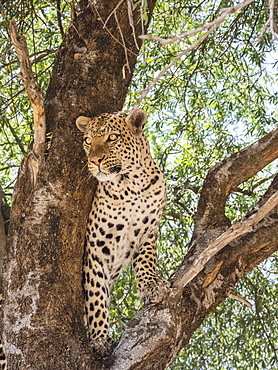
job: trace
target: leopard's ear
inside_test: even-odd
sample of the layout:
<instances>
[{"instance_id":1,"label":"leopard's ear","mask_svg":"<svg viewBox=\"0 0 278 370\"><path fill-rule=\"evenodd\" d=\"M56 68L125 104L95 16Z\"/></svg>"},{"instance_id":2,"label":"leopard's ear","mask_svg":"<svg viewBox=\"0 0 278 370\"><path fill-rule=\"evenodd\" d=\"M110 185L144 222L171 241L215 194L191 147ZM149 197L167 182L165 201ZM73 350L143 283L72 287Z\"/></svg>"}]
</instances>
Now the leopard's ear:
<instances>
[{"instance_id":1,"label":"leopard's ear","mask_svg":"<svg viewBox=\"0 0 278 370\"><path fill-rule=\"evenodd\" d=\"M133 111L126 117L126 123L131 127L134 132L139 134L141 132L144 125L147 119L147 115L145 111L141 109L137 109Z\"/></svg>"},{"instance_id":2,"label":"leopard's ear","mask_svg":"<svg viewBox=\"0 0 278 370\"><path fill-rule=\"evenodd\" d=\"M79 116L76 120L76 125L79 130L83 132L85 132L89 123L91 120L91 118L84 116Z\"/></svg>"}]
</instances>

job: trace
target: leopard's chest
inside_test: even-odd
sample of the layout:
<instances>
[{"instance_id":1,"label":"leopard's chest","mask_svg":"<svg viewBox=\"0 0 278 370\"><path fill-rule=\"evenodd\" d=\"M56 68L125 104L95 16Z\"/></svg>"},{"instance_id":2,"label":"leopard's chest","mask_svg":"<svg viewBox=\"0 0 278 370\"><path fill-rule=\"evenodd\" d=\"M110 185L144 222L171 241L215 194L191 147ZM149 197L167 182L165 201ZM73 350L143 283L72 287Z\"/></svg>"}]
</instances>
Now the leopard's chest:
<instances>
[{"instance_id":1,"label":"leopard's chest","mask_svg":"<svg viewBox=\"0 0 278 370\"><path fill-rule=\"evenodd\" d=\"M91 249L91 253L95 254L103 263L107 274L113 277L126 265L129 263L133 256L152 233L156 231L165 202L165 191L163 175L161 174L160 184L158 180L156 186L150 187L144 190L150 182L144 187L140 182L137 186L129 186L112 188L104 184L100 184L95 196L90 215L87 236L87 246Z\"/></svg>"}]
</instances>

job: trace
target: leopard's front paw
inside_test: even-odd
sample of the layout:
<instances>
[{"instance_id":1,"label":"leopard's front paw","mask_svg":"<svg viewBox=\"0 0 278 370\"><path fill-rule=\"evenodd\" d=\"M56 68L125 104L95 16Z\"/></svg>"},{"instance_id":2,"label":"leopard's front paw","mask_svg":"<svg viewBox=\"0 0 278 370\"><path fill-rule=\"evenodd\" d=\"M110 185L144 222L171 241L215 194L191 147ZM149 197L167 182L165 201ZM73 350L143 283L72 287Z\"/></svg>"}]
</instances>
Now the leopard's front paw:
<instances>
[{"instance_id":1,"label":"leopard's front paw","mask_svg":"<svg viewBox=\"0 0 278 370\"><path fill-rule=\"evenodd\" d=\"M156 281L151 282L144 286L144 290L143 288L139 293L141 298L145 304L151 304L161 302L165 297L165 296L169 294L170 289L171 285L169 281L165 280L161 280L157 279Z\"/></svg>"}]
</instances>

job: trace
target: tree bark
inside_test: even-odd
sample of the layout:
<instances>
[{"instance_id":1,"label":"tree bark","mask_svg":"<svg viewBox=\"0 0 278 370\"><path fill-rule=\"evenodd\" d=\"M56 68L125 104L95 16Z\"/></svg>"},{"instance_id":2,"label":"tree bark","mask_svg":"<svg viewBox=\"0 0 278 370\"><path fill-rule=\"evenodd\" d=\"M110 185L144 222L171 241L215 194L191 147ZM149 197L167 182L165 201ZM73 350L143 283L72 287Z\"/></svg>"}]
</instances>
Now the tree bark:
<instances>
[{"instance_id":1,"label":"tree bark","mask_svg":"<svg viewBox=\"0 0 278 370\"><path fill-rule=\"evenodd\" d=\"M108 359L100 361L94 357L87 340L83 320L83 302L81 280L83 245L86 222L95 186L94 181L87 175L85 155L81 146L82 136L75 127L75 119L82 114L94 116L100 113L121 110L130 83L138 52L125 1L114 12L119 0L106 0L90 2L83 0L57 54L49 87L45 99L47 131L53 134L52 143L48 153L41 160L35 188L34 189L27 155L21 167L14 195L4 275L5 306L4 311L4 342L10 369L109 369L113 370L142 369L166 369L203 321L232 291L236 283L247 272L278 249L278 225L277 208L273 210L248 233L234 240L210 260L199 274L185 287L172 288L168 298L159 304L144 306L129 323ZM259 141L219 163L210 171L204 184L196 217L195 228L190 250L181 265L170 279L173 286L190 267L196 256L225 231L230 225L224 211L227 198L236 186L251 177L277 157L277 129ZM261 206L278 188L277 176L257 207ZM139 18L140 10L135 8L133 15L136 36L141 33ZM148 0L150 19L155 0Z\"/></svg>"}]
</instances>

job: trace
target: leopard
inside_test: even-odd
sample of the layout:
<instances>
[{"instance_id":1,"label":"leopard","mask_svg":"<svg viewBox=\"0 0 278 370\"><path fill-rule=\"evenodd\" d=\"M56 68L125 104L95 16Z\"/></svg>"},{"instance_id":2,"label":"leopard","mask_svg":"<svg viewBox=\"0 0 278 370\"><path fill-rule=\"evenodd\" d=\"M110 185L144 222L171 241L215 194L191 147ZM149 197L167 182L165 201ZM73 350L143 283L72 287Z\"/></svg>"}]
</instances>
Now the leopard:
<instances>
[{"instance_id":1,"label":"leopard","mask_svg":"<svg viewBox=\"0 0 278 370\"><path fill-rule=\"evenodd\" d=\"M103 355L111 348L111 339L109 333L109 299L114 281L128 264L132 264L135 272L137 292L144 304L155 304L163 300L170 287L169 281L158 278L157 271L157 240L158 230L166 200L166 183L163 173L152 157L148 140L143 131L147 118L146 112L142 109L136 109L128 113L123 112L109 113L104 113L94 118L79 116L76 121L77 128L83 132L83 145L87 158L89 174L98 180L88 219L86 231L82 278L85 304L85 311L84 315L90 344L97 352Z\"/></svg>"}]
</instances>

